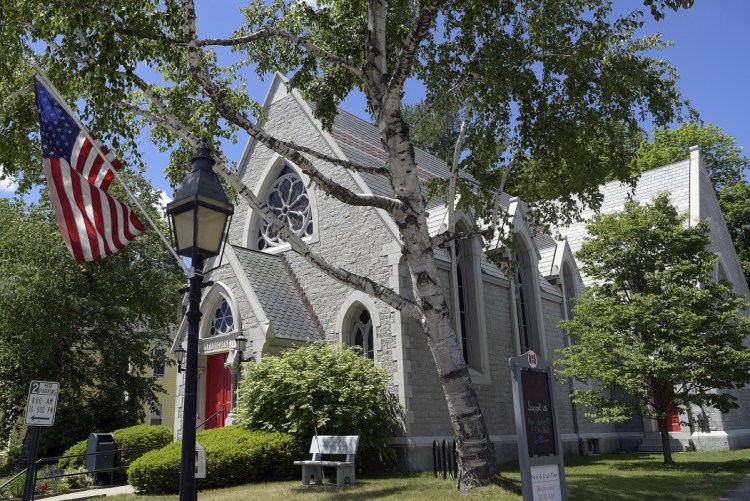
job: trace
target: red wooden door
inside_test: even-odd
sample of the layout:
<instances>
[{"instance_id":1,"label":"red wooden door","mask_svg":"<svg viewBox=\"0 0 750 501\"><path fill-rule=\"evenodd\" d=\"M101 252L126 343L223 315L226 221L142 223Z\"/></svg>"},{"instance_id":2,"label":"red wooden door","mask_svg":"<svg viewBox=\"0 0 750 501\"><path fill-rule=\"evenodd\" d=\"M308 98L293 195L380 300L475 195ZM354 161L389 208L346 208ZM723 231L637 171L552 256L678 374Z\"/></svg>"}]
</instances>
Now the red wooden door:
<instances>
[{"instance_id":1,"label":"red wooden door","mask_svg":"<svg viewBox=\"0 0 750 501\"><path fill-rule=\"evenodd\" d=\"M668 432L680 432L681 428L679 415L675 412L671 412L668 418L668 425L667 423ZM658 431L661 432L661 424L658 420L657 423Z\"/></svg>"},{"instance_id":2,"label":"red wooden door","mask_svg":"<svg viewBox=\"0 0 750 501\"><path fill-rule=\"evenodd\" d=\"M666 409L669 413L667 424L668 432L680 432L681 428L679 414L673 410L671 405ZM657 420L657 428L660 433L661 431L661 422ZM655 398L654 399L655 404L658 405L659 400Z\"/></svg>"},{"instance_id":3,"label":"red wooden door","mask_svg":"<svg viewBox=\"0 0 750 501\"><path fill-rule=\"evenodd\" d=\"M225 419L231 409L231 371L223 366L226 359L226 354L208 355L206 366L206 399L205 418L207 419L218 411L224 410L223 414L218 414L204 424L204 429L223 427Z\"/></svg>"}]
</instances>

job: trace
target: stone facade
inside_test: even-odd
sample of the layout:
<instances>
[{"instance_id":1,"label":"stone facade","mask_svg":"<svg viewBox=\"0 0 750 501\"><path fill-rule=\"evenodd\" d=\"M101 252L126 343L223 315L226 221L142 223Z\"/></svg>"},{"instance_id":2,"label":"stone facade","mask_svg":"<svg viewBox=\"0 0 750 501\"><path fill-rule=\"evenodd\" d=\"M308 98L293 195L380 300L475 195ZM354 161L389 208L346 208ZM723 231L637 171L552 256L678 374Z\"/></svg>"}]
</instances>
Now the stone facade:
<instances>
[{"instance_id":1,"label":"stone facade","mask_svg":"<svg viewBox=\"0 0 750 501\"><path fill-rule=\"evenodd\" d=\"M208 319L217 298L226 297L236 318L235 329L224 335L228 341L241 332L251 341L246 359L277 354L290 346L322 337L326 342L352 344L351 327L354 315L366 310L372 323L375 359L393 375L392 389L406 409L404 435L392 438L406 470L432 469L432 442L453 439L448 410L430 351L420 326L378 300L338 283L282 244L258 251L258 219L243 202L238 204L230 232L227 254L209 278L216 283L203 299ZM585 237L584 223L560 229L567 241L534 234L525 222L522 202L504 196L503 201L513 214L515 230L521 237L525 263L523 289L519 277L508 277L479 253L461 264L473 267L463 286L475 300L467 309L471 352L470 369L479 401L500 462L517 458L509 358L521 354L523 323L530 326L529 344L542 358L555 359L568 340L557 324L567 316L569 295L580 297L586 279L578 274L573 256ZM401 256L401 248L394 222L381 210L347 206L323 194L297 168L253 140L242 156L240 176L259 198L264 198L284 167L292 169L305 183L311 209L312 231L305 238L312 249L334 265L368 277L408 297L412 295L411 279ZM298 143L330 156L378 166L384 162L376 128L342 111L330 134L314 119L310 108L297 93L287 91L283 77L276 76L266 101L268 121L262 125L271 135ZM636 200L647 200L667 190L680 211L699 217L711 217L715 248L724 256L724 271L744 294L747 290L712 190L703 176L699 155L690 160L645 173L636 191ZM584 416L586 410L570 403L571 388L585 384L570 379L555 386L555 401L565 454L604 453L636 448L653 429L639 418L622 424L594 424ZM750 418L740 411L725 416L706 410L712 429L699 437L705 448L750 445ZM372 176L355 174L316 160L314 165L329 178L357 192L389 195L389 187ZM435 253L439 263L439 278L452 305L458 304L455 271L460 258L441 248ZM614 183L603 186L606 212L623 208L625 188ZM445 164L421 151L416 156L424 176L443 176L447 171ZM445 212L436 202L428 208L430 233L440 232ZM283 317L305 310L307 320L291 322ZM229 369L236 371L238 362L227 347ZM744 405L750 402L750 388L738 391ZM521 321L520 297L524 302L527 318ZM286 310L271 301L282 296ZM183 342L184 325L174 343ZM563 277L562 268L573 271ZM259 275L258 266L269 273Z\"/></svg>"}]
</instances>

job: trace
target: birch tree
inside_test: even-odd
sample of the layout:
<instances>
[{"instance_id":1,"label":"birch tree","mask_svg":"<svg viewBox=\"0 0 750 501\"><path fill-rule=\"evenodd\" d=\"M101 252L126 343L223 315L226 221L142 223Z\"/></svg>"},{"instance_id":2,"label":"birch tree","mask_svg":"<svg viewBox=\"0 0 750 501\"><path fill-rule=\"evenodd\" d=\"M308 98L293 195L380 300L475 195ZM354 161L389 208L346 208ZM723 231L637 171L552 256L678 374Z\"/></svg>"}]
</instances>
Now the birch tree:
<instances>
[{"instance_id":1,"label":"birch tree","mask_svg":"<svg viewBox=\"0 0 750 501\"><path fill-rule=\"evenodd\" d=\"M322 192L344 204L375 207L388 212L398 227L404 258L414 283L413 300L377 282L332 265L293 233L239 180L220 154L218 169L228 184L305 259L342 283L378 298L423 327L447 401L459 454L459 489L485 484L496 470L494 452L438 277L433 248L457 237L451 233L430 237L427 229L422 180L418 179L411 133L401 111L410 82L420 83L427 110L439 108L447 100L473 104L465 129L466 152L460 157L461 169L473 176L466 208L482 221L497 207L492 198L505 178L512 193L525 197L538 217L570 218L585 205L598 205L597 186L605 179L628 179L638 120L649 115L659 125L675 119L681 108L675 73L669 64L646 54L665 45L658 37L635 38L635 33L648 19L691 4L692 0L643 0L652 13L636 12L621 18L614 17L609 0L506 0L482 3L464 0L425 0L418 2L390 2L386 0L250 1L236 16L241 28L223 38L201 38L194 0L121 0L81 2L77 0L16 0L2 4L2 64L0 92L7 97L0 105L4 141L0 147L2 174L16 176L22 189L41 179L32 97L28 91L33 55L69 100L81 104L83 119L123 156L137 163L136 143L141 131L149 131L151 140L172 155L165 173L173 183L181 180L199 136L211 137L216 151L220 141L251 137L298 166ZM386 168L373 168L335 158L270 135L257 125L264 110L246 94L249 78L281 70L314 106L316 117L330 129L340 101L356 89L363 92L388 162ZM338 168L384 176L394 191L390 197L353 192L319 171L312 160L322 160ZM233 19L222 7L211 6L213 15Z\"/></svg>"}]
</instances>

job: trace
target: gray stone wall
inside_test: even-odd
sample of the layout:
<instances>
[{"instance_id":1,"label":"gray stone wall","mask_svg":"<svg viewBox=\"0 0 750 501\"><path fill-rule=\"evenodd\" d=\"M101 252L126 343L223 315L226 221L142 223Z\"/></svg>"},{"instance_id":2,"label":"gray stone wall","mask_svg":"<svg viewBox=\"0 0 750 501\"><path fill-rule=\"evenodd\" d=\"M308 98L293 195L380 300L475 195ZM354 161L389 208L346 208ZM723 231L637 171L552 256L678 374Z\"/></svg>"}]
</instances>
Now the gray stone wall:
<instances>
[{"instance_id":1,"label":"gray stone wall","mask_svg":"<svg viewBox=\"0 0 750 501\"><path fill-rule=\"evenodd\" d=\"M312 183L306 188L317 209L317 218L314 222L315 232L309 246L330 263L354 273L365 275L381 284L388 284L393 272L383 248L394 240L376 209L348 206L326 195ZM324 330L328 342L340 342L340 326L336 325L343 306L354 290L331 278L292 251L285 251L285 256ZM270 119L265 128L273 136L284 139L292 139L297 143L331 156L336 155L294 96L287 95L271 105L268 115ZM377 357L393 374L397 371L393 355L396 344L391 328L394 312L382 302L374 299L380 321L376 334L380 348ZM243 181L263 199L265 193L257 193L265 173L275 178L276 172L266 172L276 155L261 145L256 145L247 165L243 166ZM233 227L231 238L244 247L255 248L257 231L256 223L250 210L242 216L243 222ZM330 178L355 192L362 192L350 173L339 167L333 167L321 161L315 161L316 168Z\"/></svg>"}]
</instances>

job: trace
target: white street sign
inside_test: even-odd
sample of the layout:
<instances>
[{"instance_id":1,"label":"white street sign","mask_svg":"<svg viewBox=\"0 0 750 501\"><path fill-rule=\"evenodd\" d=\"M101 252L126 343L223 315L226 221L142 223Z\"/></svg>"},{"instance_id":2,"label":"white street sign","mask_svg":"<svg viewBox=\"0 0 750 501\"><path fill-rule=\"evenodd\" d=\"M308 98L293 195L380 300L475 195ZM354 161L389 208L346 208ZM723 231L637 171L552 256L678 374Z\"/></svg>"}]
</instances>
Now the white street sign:
<instances>
[{"instance_id":1,"label":"white street sign","mask_svg":"<svg viewBox=\"0 0 750 501\"><path fill-rule=\"evenodd\" d=\"M51 426L54 424L57 401L59 390L59 382L37 381L32 381L30 385L25 416L25 424L32 426Z\"/></svg>"},{"instance_id":2,"label":"white street sign","mask_svg":"<svg viewBox=\"0 0 750 501\"><path fill-rule=\"evenodd\" d=\"M195 478L206 478L206 452L204 447L200 443L196 442L195 457Z\"/></svg>"}]
</instances>

